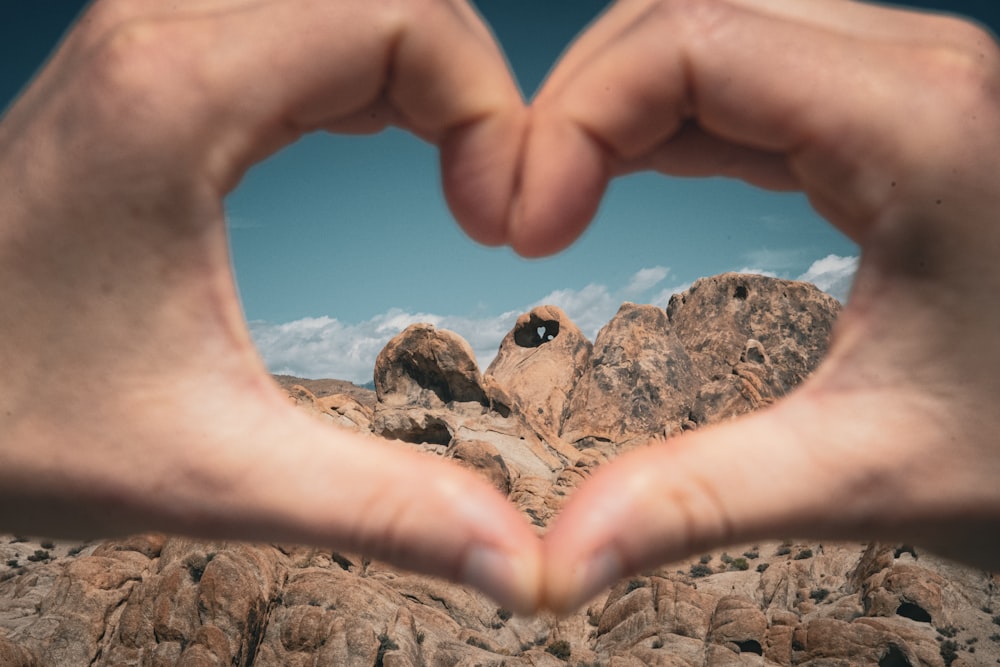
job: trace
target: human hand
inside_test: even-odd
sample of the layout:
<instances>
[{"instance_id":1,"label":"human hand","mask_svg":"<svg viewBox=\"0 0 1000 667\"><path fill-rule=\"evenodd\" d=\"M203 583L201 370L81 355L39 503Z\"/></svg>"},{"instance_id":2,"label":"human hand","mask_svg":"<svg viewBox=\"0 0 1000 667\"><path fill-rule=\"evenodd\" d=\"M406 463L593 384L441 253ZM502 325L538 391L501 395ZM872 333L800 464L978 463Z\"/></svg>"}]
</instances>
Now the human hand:
<instances>
[{"instance_id":1,"label":"human hand","mask_svg":"<svg viewBox=\"0 0 1000 667\"><path fill-rule=\"evenodd\" d=\"M549 253L569 243L587 222L611 176L641 168L688 176L723 174L768 188L802 190L823 215L863 248L853 294L836 327L828 357L812 378L788 398L765 412L639 450L602 469L573 496L544 539L544 601L555 610L568 611L620 576L719 546L768 538L881 539L916 543L972 564L995 569L1000 560L1000 412L1000 348L996 344L1000 321L1000 224L996 161L1000 151L1000 56L993 39L981 30L957 20L844 1L752 0L689 2L681 0L621 0L574 45L535 100L519 199L510 230L513 245L529 254Z\"/></svg>"},{"instance_id":2,"label":"human hand","mask_svg":"<svg viewBox=\"0 0 1000 667\"><path fill-rule=\"evenodd\" d=\"M189 0L168 5L102 0L87 12L44 71L0 124L0 439L0 526L8 531L57 536L110 536L151 529L217 538L293 541L359 551L417 570L475 584L515 611L533 608L540 568L538 539L522 517L485 482L453 466L357 435L335 431L295 410L270 380L247 334L230 269L222 200L251 164L311 130L370 132L395 123L440 146L446 193L454 211L475 239L496 244L507 217L525 110L493 38L464 0L423 2Z\"/></svg>"}]
</instances>

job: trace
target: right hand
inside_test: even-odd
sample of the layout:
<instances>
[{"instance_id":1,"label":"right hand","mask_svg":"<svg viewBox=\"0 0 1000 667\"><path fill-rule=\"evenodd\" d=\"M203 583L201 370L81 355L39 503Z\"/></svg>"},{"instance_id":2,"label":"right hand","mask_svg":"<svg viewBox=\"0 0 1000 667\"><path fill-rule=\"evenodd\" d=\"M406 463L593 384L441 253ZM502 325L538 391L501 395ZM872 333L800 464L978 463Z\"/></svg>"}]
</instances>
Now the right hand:
<instances>
[{"instance_id":1,"label":"right hand","mask_svg":"<svg viewBox=\"0 0 1000 667\"><path fill-rule=\"evenodd\" d=\"M640 450L606 466L573 495L545 538L545 605L566 612L618 577L729 544L792 536L819 539L882 539L915 543L978 566L1000 567L1000 295L1000 52L990 35L963 21L841 0L621 0L574 44L535 100L518 201L509 234L515 248L530 255L550 253L570 243L589 221L611 176L643 168L684 176L728 175L768 188L803 191L821 214L863 248L854 288L821 368L798 391L768 410Z\"/></svg>"}]
</instances>

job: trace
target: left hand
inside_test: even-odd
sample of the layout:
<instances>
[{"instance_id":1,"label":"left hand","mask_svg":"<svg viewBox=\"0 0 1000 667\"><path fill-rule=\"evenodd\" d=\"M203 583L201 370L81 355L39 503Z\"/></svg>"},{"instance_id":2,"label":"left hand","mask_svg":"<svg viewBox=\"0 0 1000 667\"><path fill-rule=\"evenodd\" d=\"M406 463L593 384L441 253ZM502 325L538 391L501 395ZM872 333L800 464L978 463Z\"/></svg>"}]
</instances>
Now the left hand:
<instances>
[{"instance_id":1,"label":"left hand","mask_svg":"<svg viewBox=\"0 0 1000 667\"><path fill-rule=\"evenodd\" d=\"M248 335L230 268L222 199L250 166L308 131L373 132L395 123L440 146L446 194L458 218L480 242L500 242L513 187L525 109L491 34L464 0L392 1L351 0L323 1L178 0L170 3L98 0L83 16L45 69L0 124L0 530L51 536L109 536L153 530L216 538L296 542L365 553L407 568L474 584L516 611L534 608L540 568L540 541L522 516L486 482L454 465L320 423L292 407L266 372Z\"/></svg>"}]
</instances>

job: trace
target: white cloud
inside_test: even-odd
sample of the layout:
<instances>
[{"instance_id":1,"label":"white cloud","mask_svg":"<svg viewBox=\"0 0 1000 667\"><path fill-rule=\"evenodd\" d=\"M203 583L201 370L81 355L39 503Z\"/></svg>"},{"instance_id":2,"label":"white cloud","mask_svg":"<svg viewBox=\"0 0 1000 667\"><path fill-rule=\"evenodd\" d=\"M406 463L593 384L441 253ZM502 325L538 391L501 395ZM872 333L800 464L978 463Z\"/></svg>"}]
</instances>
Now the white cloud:
<instances>
[{"instance_id":1,"label":"white cloud","mask_svg":"<svg viewBox=\"0 0 1000 667\"><path fill-rule=\"evenodd\" d=\"M805 250L799 249L780 249L760 248L743 253L742 258L750 267L768 267L774 271L788 270L801 265L806 258Z\"/></svg>"},{"instance_id":2,"label":"white cloud","mask_svg":"<svg viewBox=\"0 0 1000 667\"><path fill-rule=\"evenodd\" d=\"M669 268L661 266L646 268L640 270L634 274L628 285L624 288L623 293L626 295L638 296L646 292L662 282L670 272Z\"/></svg>"},{"instance_id":3,"label":"white cloud","mask_svg":"<svg viewBox=\"0 0 1000 667\"><path fill-rule=\"evenodd\" d=\"M744 267L734 272L741 274L758 275L773 278L777 278L780 276L773 271L765 269L752 267Z\"/></svg>"},{"instance_id":4,"label":"white cloud","mask_svg":"<svg viewBox=\"0 0 1000 667\"><path fill-rule=\"evenodd\" d=\"M606 285L590 284L579 290L569 289L556 290L520 310L482 317L413 313L395 308L360 323L348 324L329 317L306 318L282 324L257 321L249 323L251 334L271 372L306 377L329 377L364 383L371 382L376 357L390 339L413 323L424 322L458 333L469 342L481 367L485 368L494 358L505 335L514 325L519 314L540 305L554 305L560 307L588 338L593 340L598 332L615 314L628 293L648 290L660 283L670 271L665 266L639 270L622 290L613 293Z\"/></svg>"},{"instance_id":5,"label":"white cloud","mask_svg":"<svg viewBox=\"0 0 1000 667\"><path fill-rule=\"evenodd\" d=\"M846 302L859 262L859 257L844 257L832 254L814 262L805 273L798 277L798 280L809 282L815 285L820 289L842 302Z\"/></svg>"},{"instance_id":6,"label":"white cloud","mask_svg":"<svg viewBox=\"0 0 1000 667\"><path fill-rule=\"evenodd\" d=\"M325 377L343 379L363 384L371 381L376 357L391 339L411 324L424 322L456 332L468 341L481 365L485 367L496 354L500 341L516 320L518 313L504 313L496 317L474 318L441 316L427 313L411 313L398 309L392 309L363 322L349 325L329 317L307 318L282 324L254 321L249 324L252 337L271 372L306 377Z\"/></svg>"},{"instance_id":7,"label":"white cloud","mask_svg":"<svg viewBox=\"0 0 1000 667\"><path fill-rule=\"evenodd\" d=\"M283 324L250 322L250 331L268 367L272 372L307 377L330 377L364 383L371 382L376 357L389 340L411 324L425 322L457 333L469 342L482 369L488 366L497 353L500 343L520 314L540 305L559 306L590 340L594 340L599 330L612 319L623 301L656 287L670 274L664 266L639 270L622 289L614 290L605 285L591 284L579 289L556 290L522 309L491 316L460 316L410 312L395 308L360 323L348 324L329 317L306 318ZM857 258L831 255L813 263L799 279L810 282L844 302L857 265ZM682 292L690 287L689 282L659 290L648 302L665 309L671 295ZM775 276L773 271L745 268L739 272Z\"/></svg>"}]
</instances>

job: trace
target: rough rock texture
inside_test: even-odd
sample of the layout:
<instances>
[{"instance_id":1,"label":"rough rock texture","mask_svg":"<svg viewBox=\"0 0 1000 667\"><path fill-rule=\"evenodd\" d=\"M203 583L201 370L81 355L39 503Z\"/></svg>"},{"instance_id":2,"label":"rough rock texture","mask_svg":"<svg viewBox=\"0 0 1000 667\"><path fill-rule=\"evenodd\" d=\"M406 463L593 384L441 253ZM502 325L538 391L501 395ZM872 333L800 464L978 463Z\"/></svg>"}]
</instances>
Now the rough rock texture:
<instances>
[{"instance_id":1,"label":"rough rock texture","mask_svg":"<svg viewBox=\"0 0 1000 667\"><path fill-rule=\"evenodd\" d=\"M761 276L729 273L696 281L686 292L672 297L667 309L672 328L705 380L717 381L730 375L749 351L751 363L760 362L760 356L748 348L748 341L756 341L765 353L774 376L768 384L781 396L807 377L826 350L834 319L840 308L836 300L807 283L777 280Z\"/></svg>"},{"instance_id":2,"label":"rough rock texture","mask_svg":"<svg viewBox=\"0 0 1000 667\"><path fill-rule=\"evenodd\" d=\"M551 438L558 437L569 407L569 398L585 370L593 347L579 329L558 307L542 306L520 316L514 327L502 341L497 355L485 373L506 390L512 405L541 433Z\"/></svg>"},{"instance_id":3,"label":"rough rock texture","mask_svg":"<svg viewBox=\"0 0 1000 667\"><path fill-rule=\"evenodd\" d=\"M286 545L214 543L149 535L97 543L34 542L20 537L0 537L0 666L122 665L409 666L420 665L678 667L756 665L825 667L863 665L893 667L990 665L1000 662L1000 609L996 579L988 573L962 568L908 545L773 543L735 546L624 580L596 597L582 612L563 619L513 617L473 590L390 568L359 555ZM745 413L779 398L808 376L824 351L838 304L807 285L734 274L699 281L664 309L626 304L599 335L593 349L561 310L544 306L520 317L485 376L480 374L467 344L455 335L421 324L404 331L378 358L375 393L346 383L280 378L292 401L321 420L402 440L432 456L446 457L481 474L541 528L596 466L653 435L670 434Z\"/></svg>"},{"instance_id":4,"label":"rough rock texture","mask_svg":"<svg viewBox=\"0 0 1000 667\"><path fill-rule=\"evenodd\" d=\"M666 435L680 430L691 412L691 403L703 379L676 335L664 310L653 306L626 303L599 333L583 378L573 393L568 418L563 427L563 437L572 443L625 443L637 440L645 441L653 434Z\"/></svg>"},{"instance_id":5,"label":"rough rock texture","mask_svg":"<svg viewBox=\"0 0 1000 667\"><path fill-rule=\"evenodd\" d=\"M428 408L438 407L455 402L472 402L487 405L487 398L483 389L481 375L472 350L468 343L456 334L438 329L428 324L414 324L390 341L377 358L374 372L376 392L380 404L392 406L420 406Z\"/></svg>"}]
</instances>

